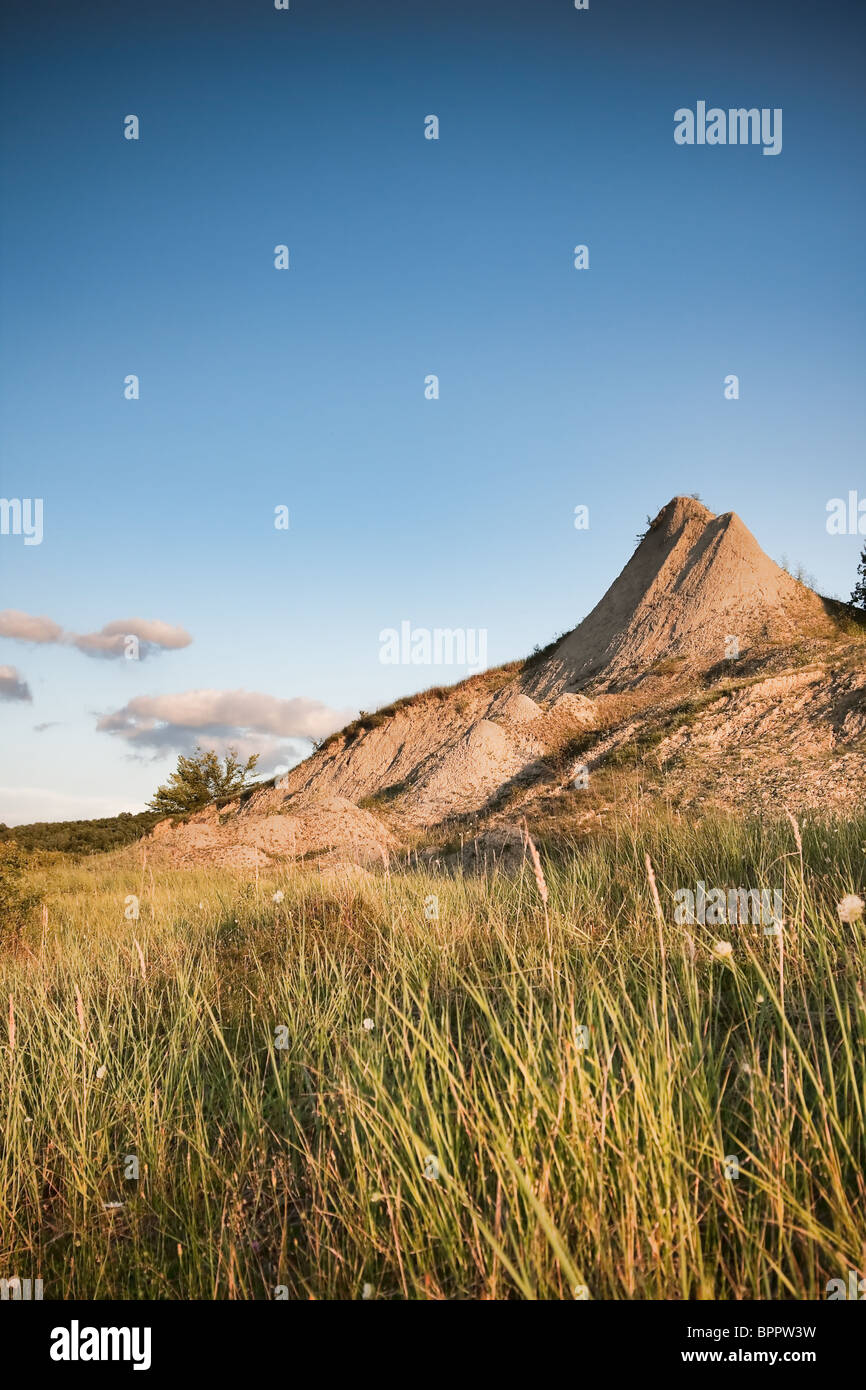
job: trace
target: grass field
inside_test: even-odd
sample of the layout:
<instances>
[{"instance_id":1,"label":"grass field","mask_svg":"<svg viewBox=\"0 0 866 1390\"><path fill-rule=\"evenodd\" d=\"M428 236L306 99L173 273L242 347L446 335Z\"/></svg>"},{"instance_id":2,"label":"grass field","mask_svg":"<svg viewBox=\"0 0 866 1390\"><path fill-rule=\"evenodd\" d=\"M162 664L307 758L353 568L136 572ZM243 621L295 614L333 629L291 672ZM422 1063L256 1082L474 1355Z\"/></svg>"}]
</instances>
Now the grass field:
<instances>
[{"instance_id":1,"label":"grass field","mask_svg":"<svg viewBox=\"0 0 866 1390\"><path fill-rule=\"evenodd\" d=\"M792 824L650 822L544 857L547 904L528 860L520 879L449 879L411 871L341 882L306 871L265 876L141 869L140 850L36 871L32 883L43 899L21 941L0 951L0 1277L42 1277L46 1297L119 1298L824 1298L826 1282L866 1262L864 920L840 921L836 903L866 886L866 817L840 825L803 824L801 852ZM752 927L676 926L672 894L697 884L783 888L786 924L779 938ZM648 853L658 885L658 912L646 868Z\"/></svg>"}]
</instances>

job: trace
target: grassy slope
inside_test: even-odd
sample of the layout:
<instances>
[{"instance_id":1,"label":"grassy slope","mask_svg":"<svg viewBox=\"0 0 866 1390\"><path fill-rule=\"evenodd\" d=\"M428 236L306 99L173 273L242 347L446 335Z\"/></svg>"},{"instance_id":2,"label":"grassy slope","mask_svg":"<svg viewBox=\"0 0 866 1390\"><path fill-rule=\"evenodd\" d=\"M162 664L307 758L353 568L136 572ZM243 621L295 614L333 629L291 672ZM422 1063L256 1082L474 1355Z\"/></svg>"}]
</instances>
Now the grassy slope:
<instances>
[{"instance_id":1,"label":"grassy slope","mask_svg":"<svg viewBox=\"0 0 866 1390\"><path fill-rule=\"evenodd\" d=\"M804 877L792 827L726 823L674 828L660 820L593 841L546 864L550 897L546 914L531 873L515 882L397 876L346 886L299 874L267 881L241 875L183 872L142 879L139 871L96 860L55 869L46 881L47 935L35 922L25 950L0 956L0 997L13 1000L14 1040L0 1024L0 1275L42 1276L47 1297L268 1297L281 1284L295 1297L379 1297L571 1297L584 1284L592 1297L823 1297L826 1281L859 1266L866 1229L864 1111L864 924L841 924L834 907L844 892L863 891L866 820L804 830ZM782 887L785 895L784 974L778 939L741 929L675 927L672 893L701 879L712 885ZM656 923L643 862L648 850L657 873L665 923ZM139 1182L123 1179L125 1154L140 1158ZM141 897L140 920L124 919L126 895ZM729 961L712 954L717 935L733 940ZM739 1178L724 1176L728 1155L739 1158ZM438 898L438 921L424 915L430 894ZM589 1027L589 1048L576 1047L579 1026ZM285 1024L287 1048L274 1047L277 1025Z\"/></svg>"}]
</instances>

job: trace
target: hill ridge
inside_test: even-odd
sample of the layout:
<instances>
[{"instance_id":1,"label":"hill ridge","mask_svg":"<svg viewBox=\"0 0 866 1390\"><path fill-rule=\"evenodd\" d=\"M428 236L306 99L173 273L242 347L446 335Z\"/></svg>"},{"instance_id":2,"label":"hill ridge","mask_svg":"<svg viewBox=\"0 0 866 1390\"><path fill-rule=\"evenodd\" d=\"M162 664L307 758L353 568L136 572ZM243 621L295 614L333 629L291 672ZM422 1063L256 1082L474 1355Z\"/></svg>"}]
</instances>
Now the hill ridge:
<instances>
[{"instance_id":1,"label":"hill ridge","mask_svg":"<svg viewBox=\"0 0 866 1390\"><path fill-rule=\"evenodd\" d=\"M866 682L862 637L842 630L826 602L773 562L734 511L715 515L695 498L677 496L662 508L597 606L550 651L409 697L334 734L276 784L263 787L216 816L211 807L184 827L158 827L150 843L173 862L258 863L260 856L302 859L325 867L349 863L381 867L393 855L457 832L462 856L471 842L476 863L486 862L485 834L500 858L523 816L537 817L577 834L653 795L696 815L712 808L789 807L849 808L866 796Z\"/></svg>"},{"instance_id":2,"label":"hill ridge","mask_svg":"<svg viewBox=\"0 0 866 1390\"><path fill-rule=\"evenodd\" d=\"M586 618L564 638L545 664L525 683L527 693L540 698L605 678L641 675L657 661L680 657L711 665L730 656L733 637L739 657L757 642L789 641L807 627L829 636L834 627L823 600L788 574L765 554L752 534L734 511L716 516L698 500L677 495L658 513L620 574Z\"/></svg>"}]
</instances>

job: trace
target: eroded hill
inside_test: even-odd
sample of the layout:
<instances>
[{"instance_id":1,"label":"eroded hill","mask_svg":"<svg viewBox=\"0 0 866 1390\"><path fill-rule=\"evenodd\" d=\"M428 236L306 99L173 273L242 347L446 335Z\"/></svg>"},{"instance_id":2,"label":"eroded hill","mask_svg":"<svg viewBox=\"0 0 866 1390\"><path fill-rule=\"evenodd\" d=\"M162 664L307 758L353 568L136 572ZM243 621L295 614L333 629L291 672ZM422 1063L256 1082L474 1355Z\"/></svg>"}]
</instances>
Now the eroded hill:
<instances>
[{"instance_id":1,"label":"eroded hill","mask_svg":"<svg viewBox=\"0 0 866 1390\"><path fill-rule=\"evenodd\" d=\"M678 496L657 515L626 566L590 615L547 653L397 702L332 736L283 779L228 807L209 809L182 826L160 825L149 843L154 853L178 863L312 860L329 866L387 864L404 854L461 856L466 864L511 853L523 818L539 832L580 833L656 798L676 813L699 815L706 810L796 812L811 809L842 813L866 803L866 630L851 611L818 596L774 563L735 514L714 515L698 501Z\"/></svg>"}]
</instances>

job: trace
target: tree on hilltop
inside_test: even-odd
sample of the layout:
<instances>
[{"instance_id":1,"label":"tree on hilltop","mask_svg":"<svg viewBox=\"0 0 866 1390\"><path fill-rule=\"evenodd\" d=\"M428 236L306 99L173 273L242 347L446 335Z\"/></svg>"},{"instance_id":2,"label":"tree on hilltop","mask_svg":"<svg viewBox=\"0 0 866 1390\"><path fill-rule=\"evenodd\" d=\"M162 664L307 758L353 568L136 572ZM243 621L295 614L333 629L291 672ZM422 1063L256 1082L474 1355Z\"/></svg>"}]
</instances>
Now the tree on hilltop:
<instances>
[{"instance_id":1,"label":"tree on hilltop","mask_svg":"<svg viewBox=\"0 0 866 1390\"><path fill-rule=\"evenodd\" d=\"M242 763L233 747L228 750L222 763L215 749L205 750L198 747L193 757L179 756L177 768L148 804L152 810L169 815L188 814L209 804L215 800L237 796L247 789L249 777L259 760L259 754L255 754Z\"/></svg>"},{"instance_id":2,"label":"tree on hilltop","mask_svg":"<svg viewBox=\"0 0 866 1390\"><path fill-rule=\"evenodd\" d=\"M856 606L866 609L866 544L864 544L857 572L859 577L851 596L851 603Z\"/></svg>"}]
</instances>

